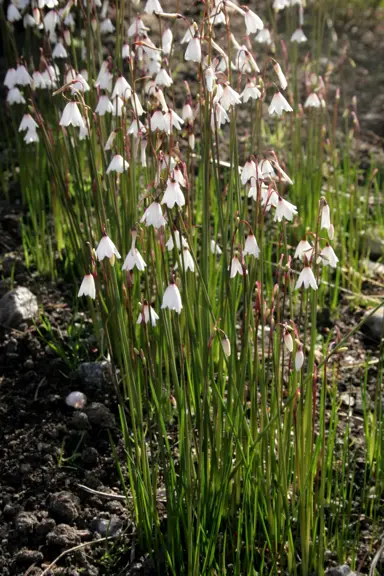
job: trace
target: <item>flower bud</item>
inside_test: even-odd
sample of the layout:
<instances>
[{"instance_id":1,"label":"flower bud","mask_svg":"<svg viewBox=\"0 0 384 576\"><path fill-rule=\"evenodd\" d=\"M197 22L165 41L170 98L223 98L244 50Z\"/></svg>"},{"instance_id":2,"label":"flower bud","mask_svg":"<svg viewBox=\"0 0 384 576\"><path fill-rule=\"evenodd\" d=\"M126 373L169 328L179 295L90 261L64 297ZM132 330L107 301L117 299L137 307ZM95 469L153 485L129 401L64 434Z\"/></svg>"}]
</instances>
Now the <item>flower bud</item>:
<instances>
[{"instance_id":1,"label":"flower bud","mask_svg":"<svg viewBox=\"0 0 384 576\"><path fill-rule=\"evenodd\" d=\"M231 346L230 341L226 335L221 341L221 342L223 349L224 353L228 358L231 354Z\"/></svg>"}]
</instances>

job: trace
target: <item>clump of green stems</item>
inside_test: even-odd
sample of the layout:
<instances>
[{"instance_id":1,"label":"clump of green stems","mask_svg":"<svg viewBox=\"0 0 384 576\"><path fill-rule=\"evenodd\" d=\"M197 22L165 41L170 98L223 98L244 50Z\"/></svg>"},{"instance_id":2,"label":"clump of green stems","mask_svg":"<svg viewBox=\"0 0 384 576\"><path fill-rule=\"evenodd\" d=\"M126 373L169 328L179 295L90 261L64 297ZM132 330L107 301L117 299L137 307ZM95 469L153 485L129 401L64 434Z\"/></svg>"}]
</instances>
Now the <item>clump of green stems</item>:
<instances>
[{"instance_id":1,"label":"clump of green stems","mask_svg":"<svg viewBox=\"0 0 384 576\"><path fill-rule=\"evenodd\" d=\"M97 336L104 339L116 370L113 374L127 459L119 462L113 446L124 494L133 506L134 520L142 549L151 555L160 574L189 575L232 574L324 574L326 551L331 550L342 561L358 562L354 552L359 533L359 514L376 523L383 491L382 414L378 404L372 411L364 391L365 466L363 499L358 509L352 505L360 489L355 484L356 466L350 424L342 429L338 415L337 366L346 341L333 332L325 335L317 329L317 311L327 305L336 311L341 288L360 288L351 270L358 263L361 233L368 222L381 217L366 198L380 195L375 169L362 178L352 153L357 137L357 118L353 104L347 115L355 123L341 151L337 136L339 99L329 111L328 80L309 78L314 90L321 90L327 106L304 113L298 103L306 98L301 83L302 58L297 51L284 62L291 79L293 114L270 124L265 118L263 101L273 94L272 66L269 58L260 76L263 98L243 107L252 122L247 139L238 137L244 120L233 107L229 127L222 131L210 123L214 100L203 80L203 66L195 64L196 85L189 87L199 105L192 129L196 135L196 150L189 150L184 136L179 144L174 136L149 131L146 168L137 161L135 136L126 136L133 109L118 117L99 117L93 113L97 103L96 90L72 96L65 88L47 99L30 93L29 109L38 122L41 141L36 150L44 177L33 197L33 157L21 161L24 149L18 140L20 183L32 219L24 235L27 254L34 253L35 264L43 271L54 271L51 246L45 253L46 213L53 218L57 250L66 249L68 265L80 277L91 270L96 279L96 300L88 303ZM251 154L256 159L278 157L295 183L288 188L278 179L276 190L298 206L299 214L292 223L275 223L261 202L261 182L257 181L257 200L248 199L240 180L239 169ZM170 172L169 162L159 170L159 151L181 157L188 180L185 208L167 208L168 226L157 231L138 224L145 208L157 197ZM94 249L105 230L123 255L128 254L133 226L138 229L137 243L148 265L144 272L126 272L114 261L96 262ZM118 1L113 73L123 72L150 112L137 60L121 60L125 17L135 15L132 6ZM98 13L79 9L78 16L86 52L85 67L93 80L103 60L100 30L91 23ZM298 269L289 256L305 234L314 243L312 266L320 290L294 290ZM330 205L340 263L335 275L316 260L325 240L319 224L325 196ZM79 142L77 128L58 128L64 99L75 99L91 130L89 139ZM176 265L183 306L181 315L161 309L162 298ZM111 131L116 131L114 150L129 161L129 169L118 176L105 173L111 156L103 147ZM185 271L182 252L165 250L165 240L177 231L187 239L196 272ZM144 301L150 302L161 317L156 327L135 321ZM213 29L208 25L209 5L207 1L198 29L213 59ZM243 243L248 230L254 231L260 251L259 259L243 258ZM169 60L180 83L182 54L177 44ZM237 252L245 274L230 279L231 260ZM231 63L233 59L228 16L222 42ZM233 87L243 82L242 75L229 70L227 75ZM71 44L71 63L80 61L80 45ZM210 252L212 238L223 248L221 257ZM165 512L158 502L158 490L166 490ZM304 364L295 369L295 354L304 352ZM169 106L179 105L172 87L169 92ZM283 344L286 333L292 337L292 351ZM372 474L380 479L371 498ZM159 17L156 24L160 37L165 22ZM177 36L179 19L170 22ZM381 398L381 384L379 379L375 398ZM222 344L228 338L232 354ZM220 151L227 142L225 159ZM307 62L306 76L313 71Z\"/></svg>"}]
</instances>

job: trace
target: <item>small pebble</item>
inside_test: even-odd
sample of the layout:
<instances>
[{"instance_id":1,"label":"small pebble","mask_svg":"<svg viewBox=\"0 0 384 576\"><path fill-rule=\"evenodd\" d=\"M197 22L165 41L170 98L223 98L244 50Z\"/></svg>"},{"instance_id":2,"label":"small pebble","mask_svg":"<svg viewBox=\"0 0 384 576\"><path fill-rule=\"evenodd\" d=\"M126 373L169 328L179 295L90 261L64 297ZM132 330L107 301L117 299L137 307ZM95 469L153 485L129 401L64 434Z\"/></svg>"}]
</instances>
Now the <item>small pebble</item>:
<instances>
[{"instance_id":1,"label":"small pebble","mask_svg":"<svg viewBox=\"0 0 384 576\"><path fill-rule=\"evenodd\" d=\"M66 398L66 404L71 407L78 409L84 408L86 404L87 400L86 395L79 391L74 391L69 394Z\"/></svg>"}]
</instances>

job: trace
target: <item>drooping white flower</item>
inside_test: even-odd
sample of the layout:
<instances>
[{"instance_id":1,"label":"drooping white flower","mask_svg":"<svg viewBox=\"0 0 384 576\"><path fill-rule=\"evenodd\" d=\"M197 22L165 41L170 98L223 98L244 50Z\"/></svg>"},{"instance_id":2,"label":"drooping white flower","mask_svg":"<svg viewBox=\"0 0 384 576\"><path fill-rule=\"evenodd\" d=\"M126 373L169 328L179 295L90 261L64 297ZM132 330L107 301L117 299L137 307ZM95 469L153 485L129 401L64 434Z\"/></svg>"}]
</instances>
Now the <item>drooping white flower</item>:
<instances>
[{"instance_id":1,"label":"drooping white flower","mask_svg":"<svg viewBox=\"0 0 384 576\"><path fill-rule=\"evenodd\" d=\"M56 45L52 52L52 58L57 59L64 59L68 57L68 54L63 44L59 41Z\"/></svg>"},{"instance_id":2,"label":"drooping white flower","mask_svg":"<svg viewBox=\"0 0 384 576\"><path fill-rule=\"evenodd\" d=\"M300 261L304 261L305 257L308 261L312 258L313 248L309 242L305 239L304 239L299 242L295 251L294 258L298 258Z\"/></svg>"},{"instance_id":3,"label":"drooping white flower","mask_svg":"<svg viewBox=\"0 0 384 576\"><path fill-rule=\"evenodd\" d=\"M89 296L93 299L95 299L96 295L96 289L95 285L94 276L90 273L91 274L86 274L83 279L78 293L78 297L85 296Z\"/></svg>"},{"instance_id":4,"label":"drooping white flower","mask_svg":"<svg viewBox=\"0 0 384 576\"><path fill-rule=\"evenodd\" d=\"M260 162L259 167L259 171L261 174L263 179L268 180L272 180L277 178L275 171L272 164L269 159L263 158Z\"/></svg>"},{"instance_id":5,"label":"drooping white flower","mask_svg":"<svg viewBox=\"0 0 384 576\"><path fill-rule=\"evenodd\" d=\"M28 129L24 137L24 142L27 144L36 143L39 141L39 137L35 128L31 128L33 129Z\"/></svg>"},{"instance_id":6,"label":"drooping white flower","mask_svg":"<svg viewBox=\"0 0 384 576\"><path fill-rule=\"evenodd\" d=\"M19 88L15 86L9 90L7 95L6 100L9 105L18 104L25 104L26 102L23 95L19 89Z\"/></svg>"},{"instance_id":7,"label":"drooping white flower","mask_svg":"<svg viewBox=\"0 0 384 576\"><path fill-rule=\"evenodd\" d=\"M243 168L241 175L241 183L244 185L252 178L256 179L257 173L257 169L256 164L252 159L248 159L250 160L247 160ZM259 171L259 175L260 177L260 173Z\"/></svg>"},{"instance_id":8,"label":"drooping white flower","mask_svg":"<svg viewBox=\"0 0 384 576\"><path fill-rule=\"evenodd\" d=\"M321 229L325 229L329 230L329 229L331 225L330 216L330 209L328 204L324 199L324 202L321 213Z\"/></svg>"},{"instance_id":9,"label":"drooping white flower","mask_svg":"<svg viewBox=\"0 0 384 576\"><path fill-rule=\"evenodd\" d=\"M259 30L261 30L265 27L260 17L248 8L244 8L245 12L244 18L247 32L247 35L254 34Z\"/></svg>"},{"instance_id":10,"label":"drooping white flower","mask_svg":"<svg viewBox=\"0 0 384 576\"><path fill-rule=\"evenodd\" d=\"M4 84L8 89L12 89L16 84L16 70L13 68L11 68L7 70L4 80Z\"/></svg>"},{"instance_id":11,"label":"drooping white flower","mask_svg":"<svg viewBox=\"0 0 384 576\"><path fill-rule=\"evenodd\" d=\"M174 169L173 172L173 177L181 186L185 187L186 185L186 181L182 170L178 164Z\"/></svg>"},{"instance_id":12,"label":"drooping white flower","mask_svg":"<svg viewBox=\"0 0 384 576\"><path fill-rule=\"evenodd\" d=\"M113 112L113 106L107 95L101 95L98 102L97 106L95 110L95 113L101 116L104 116L107 112L109 113Z\"/></svg>"},{"instance_id":13,"label":"drooping white flower","mask_svg":"<svg viewBox=\"0 0 384 576\"><path fill-rule=\"evenodd\" d=\"M317 94L314 92L307 97L307 98L304 104L304 108L319 108L321 107L321 103L319 98Z\"/></svg>"},{"instance_id":14,"label":"drooping white flower","mask_svg":"<svg viewBox=\"0 0 384 576\"><path fill-rule=\"evenodd\" d=\"M108 174L111 172L116 172L121 174L129 168L129 164L121 155L117 154L115 155L114 155L107 169L106 173Z\"/></svg>"},{"instance_id":15,"label":"drooping white flower","mask_svg":"<svg viewBox=\"0 0 384 576\"><path fill-rule=\"evenodd\" d=\"M216 76L211 66L208 66L204 72L204 76L207 89L207 90L210 94L213 90L214 83L216 79Z\"/></svg>"},{"instance_id":16,"label":"drooping white flower","mask_svg":"<svg viewBox=\"0 0 384 576\"><path fill-rule=\"evenodd\" d=\"M144 23L140 17L141 16L137 16L133 22L130 25L128 29L128 35L129 39L130 37L139 36L143 34L147 29Z\"/></svg>"},{"instance_id":17,"label":"drooping white flower","mask_svg":"<svg viewBox=\"0 0 384 576\"><path fill-rule=\"evenodd\" d=\"M124 60L130 58L131 54L131 52L129 44L125 43L122 46L122 59Z\"/></svg>"},{"instance_id":18,"label":"drooping white flower","mask_svg":"<svg viewBox=\"0 0 384 576\"><path fill-rule=\"evenodd\" d=\"M16 6L11 2L8 6L7 11L7 18L8 22L12 23L21 20L22 17L20 12Z\"/></svg>"},{"instance_id":19,"label":"drooping white flower","mask_svg":"<svg viewBox=\"0 0 384 576\"><path fill-rule=\"evenodd\" d=\"M281 89L284 90L286 89L288 84L285 76L281 68L280 63L279 65L276 61L273 66L275 72L278 78L280 85Z\"/></svg>"},{"instance_id":20,"label":"drooping white flower","mask_svg":"<svg viewBox=\"0 0 384 576\"><path fill-rule=\"evenodd\" d=\"M200 40L198 37L194 37L189 41L184 57L186 61L189 61L196 62L200 63L201 61L202 54L201 53L201 45Z\"/></svg>"},{"instance_id":21,"label":"drooping white flower","mask_svg":"<svg viewBox=\"0 0 384 576\"><path fill-rule=\"evenodd\" d=\"M96 255L99 261L101 261L105 258L108 258L113 266L115 256L119 260L121 257L116 247L112 241L105 233L99 243L98 247L96 249Z\"/></svg>"},{"instance_id":22,"label":"drooping white flower","mask_svg":"<svg viewBox=\"0 0 384 576\"><path fill-rule=\"evenodd\" d=\"M132 135L136 137L140 134L145 134L146 132L146 128L138 119L134 119L136 120L133 120L127 132L127 134Z\"/></svg>"},{"instance_id":23,"label":"drooping white flower","mask_svg":"<svg viewBox=\"0 0 384 576\"><path fill-rule=\"evenodd\" d=\"M79 110L76 102L68 102L65 107L59 123L61 127L62 126L66 127L71 125L75 127L79 127L85 124L84 120Z\"/></svg>"},{"instance_id":24,"label":"drooping white flower","mask_svg":"<svg viewBox=\"0 0 384 576\"><path fill-rule=\"evenodd\" d=\"M118 96L116 96L116 97L112 99L111 104L112 104L112 108L111 113L112 111L112 116L116 117L120 117L123 115L124 107L124 103L122 99Z\"/></svg>"},{"instance_id":25,"label":"drooping white flower","mask_svg":"<svg viewBox=\"0 0 384 576\"><path fill-rule=\"evenodd\" d=\"M115 27L112 22L110 18L105 18L100 24L100 34L113 34L115 31Z\"/></svg>"},{"instance_id":26,"label":"drooping white flower","mask_svg":"<svg viewBox=\"0 0 384 576\"><path fill-rule=\"evenodd\" d=\"M166 221L162 213L161 207L158 202L152 202L149 207L145 210L144 214L140 221L141 223L145 222L145 225L148 226L153 225L157 229L166 224Z\"/></svg>"},{"instance_id":27,"label":"drooping white flower","mask_svg":"<svg viewBox=\"0 0 384 576\"><path fill-rule=\"evenodd\" d=\"M240 98L242 98L243 103L247 103L250 99L258 100L261 96L261 92L260 91L255 85L252 81L248 81L243 91L240 95Z\"/></svg>"},{"instance_id":28,"label":"drooping white flower","mask_svg":"<svg viewBox=\"0 0 384 576\"><path fill-rule=\"evenodd\" d=\"M297 207L292 204L284 199L280 197L279 198L276 210L274 221L281 222L284 217L287 221L292 221L294 216L297 214Z\"/></svg>"},{"instance_id":29,"label":"drooping white flower","mask_svg":"<svg viewBox=\"0 0 384 576\"><path fill-rule=\"evenodd\" d=\"M160 110L156 110L153 114L150 119L150 125L151 131L155 132L157 130L162 131L166 131L166 127L165 122L164 115Z\"/></svg>"},{"instance_id":30,"label":"drooping white flower","mask_svg":"<svg viewBox=\"0 0 384 576\"><path fill-rule=\"evenodd\" d=\"M144 114L144 110L142 106L139 98L136 92L132 92L131 96L133 108L137 116L141 116Z\"/></svg>"},{"instance_id":31,"label":"drooping white flower","mask_svg":"<svg viewBox=\"0 0 384 576\"><path fill-rule=\"evenodd\" d=\"M260 252L255 235L251 233L247 236L245 243L243 254L246 255L248 254L254 256L255 258L259 258Z\"/></svg>"},{"instance_id":32,"label":"drooping white flower","mask_svg":"<svg viewBox=\"0 0 384 576\"><path fill-rule=\"evenodd\" d=\"M320 260L324 266L331 266L332 268L336 268L339 260L334 251L332 247L328 244L327 244L325 248L320 252L319 257Z\"/></svg>"},{"instance_id":33,"label":"drooping white flower","mask_svg":"<svg viewBox=\"0 0 384 576\"><path fill-rule=\"evenodd\" d=\"M179 116L178 116L176 112L170 109L168 109L168 110L164 115L164 124L165 130L164 130L167 134L171 134L173 127L177 130L181 130L184 123L183 119Z\"/></svg>"},{"instance_id":34,"label":"drooping white flower","mask_svg":"<svg viewBox=\"0 0 384 576\"><path fill-rule=\"evenodd\" d=\"M153 88L151 86L149 89L149 94L154 96L157 100L162 108L162 112L164 113L168 111L168 107L165 99L163 91L155 84Z\"/></svg>"},{"instance_id":35,"label":"drooping white flower","mask_svg":"<svg viewBox=\"0 0 384 576\"><path fill-rule=\"evenodd\" d=\"M163 11L161 6L159 0L147 0L144 10L144 12L148 14L152 14L156 12L158 13L162 13Z\"/></svg>"},{"instance_id":36,"label":"drooping white flower","mask_svg":"<svg viewBox=\"0 0 384 576\"><path fill-rule=\"evenodd\" d=\"M53 89L57 87L59 79L59 69L52 65L48 65L42 74L42 76L46 86L44 87L51 89Z\"/></svg>"},{"instance_id":37,"label":"drooping white flower","mask_svg":"<svg viewBox=\"0 0 384 576\"><path fill-rule=\"evenodd\" d=\"M106 143L104 147L104 150L107 151L111 149L114 141L117 135L117 133L114 129L109 136Z\"/></svg>"},{"instance_id":38,"label":"drooping white flower","mask_svg":"<svg viewBox=\"0 0 384 576\"><path fill-rule=\"evenodd\" d=\"M43 75L39 72L38 71L34 71L32 74L33 85L32 83L32 85L34 89L42 89L46 88L46 83L45 83Z\"/></svg>"},{"instance_id":39,"label":"drooping white flower","mask_svg":"<svg viewBox=\"0 0 384 576\"><path fill-rule=\"evenodd\" d=\"M230 272L230 279L234 278L237 274L242 275L246 274L247 272L248 271L244 270L242 265L237 255L235 255L232 259L232 260L228 268Z\"/></svg>"},{"instance_id":40,"label":"drooping white flower","mask_svg":"<svg viewBox=\"0 0 384 576\"><path fill-rule=\"evenodd\" d=\"M172 209L175 205L175 204L181 207L185 205L185 198L179 184L176 180L172 180L168 179L167 185L161 204L166 204L168 208Z\"/></svg>"},{"instance_id":41,"label":"drooping white flower","mask_svg":"<svg viewBox=\"0 0 384 576\"><path fill-rule=\"evenodd\" d=\"M98 75L95 84L95 86L100 88L109 92L112 90L112 84L113 76L109 69L110 65L108 61L103 61Z\"/></svg>"},{"instance_id":42,"label":"drooping white flower","mask_svg":"<svg viewBox=\"0 0 384 576\"><path fill-rule=\"evenodd\" d=\"M15 77L15 85L22 86L28 86L32 84L32 78L29 74L25 66L23 65L19 65L16 70Z\"/></svg>"},{"instance_id":43,"label":"drooping white flower","mask_svg":"<svg viewBox=\"0 0 384 576\"><path fill-rule=\"evenodd\" d=\"M51 41L54 41L56 37L55 30L56 26L60 25L61 19L61 18L59 14L55 9L48 11L45 15L43 19L44 27L48 34Z\"/></svg>"},{"instance_id":44,"label":"drooping white flower","mask_svg":"<svg viewBox=\"0 0 384 576\"><path fill-rule=\"evenodd\" d=\"M215 241L214 239L211 239L210 245L210 249L213 255L221 255L222 253L222 251L220 247Z\"/></svg>"},{"instance_id":45,"label":"drooping white flower","mask_svg":"<svg viewBox=\"0 0 384 576\"><path fill-rule=\"evenodd\" d=\"M293 349L293 339L291 333L287 330L285 330L283 338L285 347L288 352L292 353Z\"/></svg>"},{"instance_id":46,"label":"drooping white flower","mask_svg":"<svg viewBox=\"0 0 384 576\"><path fill-rule=\"evenodd\" d=\"M259 73L260 70L253 56L249 51L245 45L243 45L238 47L238 50L235 62L236 63L231 66L243 74Z\"/></svg>"},{"instance_id":47,"label":"drooping white flower","mask_svg":"<svg viewBox=\"0 0 384 576\"><path fill-rule=\"evenodd\" d=\"M167 56L171 53L173 39L173 35L171 30L170 28L166 28L163 33L162 36L162 46L163 54Z\"/></svg>"},{"instance_id":48,"label":"drooping white flower","mask_svg":"<svg viewBox=\"0 0 384 576\"><path fill-rule=\"evenodd\" d=\"M269 29L265 28L264 29L259 31L256 36L255 38L256 42L260 43L261 44L271 45L272 43L272 37L270 32Z\"/></svg>"},{"instance_id":49,"label":"drooping white flower","mask_svg":"<svg viewBox=\"0 0 384 576\"><path fill-rule=\"evenodd\" d=\"M289 6L289 4L290 0L274 0L272 6L275 11L280 11L284 9Z\"/></svg>"},{"instance_id":50,"label":"drooping white flower","mask_svg":"<svg viewBox=\"0 0 384 576\"><path fill-rule=\"evenodd\" d=\"M290 42L303 43L307 42L307 38L302 29L300 28L298 28L292 35L290 40L292 41Z\"/></svg>"},{"instance_id":51,"label":"drooping white flower","mask_svg":"<svg viewBox=\"0 0 384 576\"><path fill-rule=\"evenodd\" d=\"M223 351L226 357L230 357L231 353L231 346L230 341L226 335L221 341Z\"/></svg>"},{"instance_id":52,"label":"drooping white flower","mask_svg":"<svg viewBox=\"0 0 384 576\"><path fill-rule=\"evenodd\" d=\"M128 82L127 81L123 76L119 76L119 77L116 81L112 94L112 99L117 96L120 96L123 100L127 100L131 97L132 89Z\"/></svg>"},{"instance_id":53,"label":"drooping white flower","mask_svg":"<svg viewBox=\"0 0 384 576\"><path fill-rule=\"evenodd\" d=\"M219 129L224 123L229 122L229 117L227 113L223 107L220 103L216 103L216 104L213 111L212 109L211 121L211 125L213 130L216 129L216 122Z\"/></svg>"},{"instance_id":54,"label":"drooping white flower","mask_svg":"<svg viewBox=\"0 0 384 576\"><path fill-rule=\"evenodd\" d=\"M123 264L122 269L131 271L136 266L139 271L145 271L146 264L139 251L134 245L128 253Z\"/></svg>"},{"instance_id":55,"label":"drooping white flower","mask_svg":"<svg viewBox=\"0 0 384 576\"><path fill-rule=\"evenodd\" d=\"M301 369L304 363L304 354L302 348L301 348L296 352L295 359L295 368L298 373Z\"/></svg>"},{"instance_id":56,"label":"drooping white flower","mask_svg":"<svg viewBox=\"0 0 384 576\"><path fill-rule=\"evenodd\" d=\"M175 230L173 234L175 239L175 244L174 242L172 234L170 236L168 240L165 245L165 247L169 250L167 251L172 251L175 245L178 250L181 250L182 246L183 248L188 247L188 244L186 240L181 234L178 230Z\"/></svg>"},{"instance_id":57,"label":"drooping white flower","mask_svg":"<svg viewBox=\"0 0 384 576\"><path fill-rule=\"evenodd\" d=\"M228 83L224 86L223 91L223 93L220 99L220 104L223 106L224 110L228 111L231 106L234 106L238 104L241 104L241 100L239 95Z\"/></svg>"},{"instance_id":58,"label":"drooping white flower","mask_svg":"<svg viewBox=\"0 0 384 576\"><path fill-rule=\"evenodd\" d=\"M309 266L305 266L302 270L296 283L295 288L298 289L303 285L306 290L310 287L314 290L318 289L317 283L311 267Z\"/></svg>"},{"instance_id":59,"label":"drooping white flower","mask_svg":"<svg viewBox=\"0 0 384 576\"><path fill-rule=\"evenodd\" d=\"M155 81L157 85L162 86L170 87L173 83L173 81L171 77L168 73L164 68L161 68L159 72L158 72L156 76Z\"/></svg>"},{"instance_id":60,"label":"drooping white flower","mask_svg":"<svg viewBox=\"0 0 384 576\"><path fill-rule=\"evenodd\" d=\"M180 41L181 44L189 43L191 39L195 36L196 32L195 28L193 26L189 26L183 37Z\"/></svg>"},{"instance_id":61,"label":"drooping white flower","mask_svg":"<svg viewBox=\"0 0 384 576\"><path fill-rule=\"evenodd\" d=\"M268 109L269 114L271 115L275 114L279 116L285 111L288 112L294 111L288 102L280 92L274 93L274 95Z\"/></svg>"},{"instance_id":62,"label":"drooping white flower","mask_svg":"<svg viewBox=\"0 0 384 576\"><path fill-rule=\"evenodd\" d=\"M79 73L77 73L70 87L70 89L73 95L76 91L83 93L90 91L90 87L88 83L84 77Z\"/></svg>"},{"instance_id":63,"label":"drooping white flower","mask_svg":"<svg viewBox=\"0 0 384 576\"><path fill-rule=\"evenodd\" d=\"M171 282L166 289L163 296L163 301L160 309L168 309L172 311L176 311L179 315L183 307L182 305L181 296L179 290L177 286L174 282Z\"/></svg>"},{"instance_id":64,"label":"drooping white flower","mask_svg":"<svg viewBox=\"0 0 384 576\"><path fill-rule=\"evenodd\" d=\"M38 128L38 124L35 121L30 114L25 114L23 117L19 126L19 133L20 131L31 130L35 130Z\"/></svg>"},{"instance_id":65,"label":"drooping white flower","mask_svg":"<svg viewBox=\"0 0 384 576\"><path fill-rule=\"evenodd\" d=\"M189 269L191 272L195 272L195 268L194 261L188 247L184 247L182 254L183 255L180 255L181 264L185 266L183 267L186 273ZM178 267L178 264L176 263L174 267L175 271Z\"/></svg>"},{"instance_id":66,"label":"drooping white flower","mask_svg":"<svg viewBox=\"0 0 384 576\"><path fill-rule=\"evenodd\" d=\"M209 20L212 25L217 26L221 24L225 24L226 22L224 13L221 7L220 3L218 7L214 6L213 7L211 11Z\"/></svg>"},{"instance_id":67,"label":"drooping white flower","mask_svg":"<svg viewBox=\"0 0 384 576\"><path fill-rule=\"evenodd\" d=\"M153 327L157 326L156 325L157 320L159 320L159 316L158 315L155 311L148 303L144 302L142 306L142 308L139 314L136 324L140 324L144 322L146 325L150 322Z\"/></svg>"},{"instance_id":68,"label":"drooping white flower","mask_svg":"<svg viewBox=\"0 0 384 576\"><path fill-rule=\"evenodd\" d=\"M79 129L79 140L81 140L81 141L86 139L89 138L89 127L84 122L84 125L80 126Z\"/></svg>"}]
</instances>

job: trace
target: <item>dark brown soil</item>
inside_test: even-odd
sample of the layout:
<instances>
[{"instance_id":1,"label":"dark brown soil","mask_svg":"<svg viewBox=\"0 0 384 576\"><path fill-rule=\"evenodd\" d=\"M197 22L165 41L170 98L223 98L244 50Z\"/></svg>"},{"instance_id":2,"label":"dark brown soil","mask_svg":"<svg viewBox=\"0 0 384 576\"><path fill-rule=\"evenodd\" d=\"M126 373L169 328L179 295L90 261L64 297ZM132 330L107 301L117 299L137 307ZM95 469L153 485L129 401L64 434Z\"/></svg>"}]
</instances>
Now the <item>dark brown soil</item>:
<instances>
[{"instance_id":1,"label":"dark brown soil","mask_svg":"<svg viewBox=\"0 0 384 576\"><path fill-rule=\"evenodd\" d=\"M118 445L120 437L117 426L105 427L105 421L83 416L65 404L67 393L79 389L87 395L88 406L96 401L106 407L108 418L116 417L116 401L112 386L107 377L97 385L80 378L75 366L61 359L42 339L33 325L20 325L17 330L0 329L0 576L37 576L66 548L93 540L103 535L121 533L116 540L86 547L65 556L50 574L94 576L112 574L151 574L150 564L138 557L140 553L118 555L115 546L121 551L130 548L132 530L130 513L124 502L89 494L78 486L83 483L93 489L120 494L121 488L111 451L109 432ZM361 150L368 156L372 153L384 164L383 149L384 123L384 98L382 91L384 80L384 19L368 13L364 16L348 14L336 24L340 42L348 44L348 53L356 64L355 68L337 59L338 74L346 91L346 101L357 94L362 134ZM92 340L92 332L84 315L73 311L71 297L74 288L62 281L52 284L26 268L23 263L19 222L20 208L3 204L0 208L0 234L1 268L0 297L15 284L29 287L38 298L41 308L70 359L72 346L68 328L75 323L84 325L80 352L73 351L73 360L79 354L85 362L95 360L98 353ZM348 392L356 401L352 416L357 438L362 427L360 395L363 369L357 365L370 356L377 356L377 347L358 332L349 343L347 351L338 357L338 372L339 392ZM338 320L322 322L332 328L336 324L343 335L358 322L362 313L351 312L345 296ZM364 556L367 546L361 545L361 572L367 573L371 555ZM372 390L376 381L376 366L372 365L369 376L369 386ZM367 292L380 291L376 285L366 285ZM341 418L349 418L347 407L341 414ZM104 520L111 521L109 533ZM118 566L112 561L119 556Z\"/></svg>"}]
</instances>

